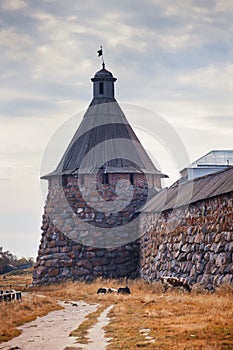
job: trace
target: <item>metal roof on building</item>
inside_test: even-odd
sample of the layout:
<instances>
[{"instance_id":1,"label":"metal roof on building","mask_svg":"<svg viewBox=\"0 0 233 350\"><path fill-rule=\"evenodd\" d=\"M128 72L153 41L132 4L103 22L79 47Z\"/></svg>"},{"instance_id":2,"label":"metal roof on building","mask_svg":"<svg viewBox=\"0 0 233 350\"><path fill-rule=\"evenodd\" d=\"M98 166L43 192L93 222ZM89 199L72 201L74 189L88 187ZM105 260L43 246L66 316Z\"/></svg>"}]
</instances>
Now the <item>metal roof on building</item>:
<instances>
[{"instance_id":1,"label":"metal roof on building","mask_svg":"<svg viewBox=\"0 0 233 350\"><path fill-rule=\"evenodd\" d=\"M159 212L172 209L177 208L210 198L231 192L233 192L233 166L224 170L188 181L184 183L180 183L178 182L173 185L172 186L161 191L156 195L146 204L142 210L142 212Z\"/></svg>"},{"instance_id":2,"label":"metal roof on building","mask_svg":"<svg viewBox=\"0 0 233 350\"><path fill-rule=\"evenodd\" d=\"M226 166L233 165L233 150L213 150L201 157L190 165L188 168L204 167L217 166Z\"/></svg>"},{"instance_id":3,"label":"metal roof on building","mask_svg":"<svg viewBox=\"0 0 233 350\"><path fill-rule=\"evenodd\" d=\"M103 165L103 172L122 173L127 172L137 173L156 174L162 177L167 176L158 171L147 154L127 120L123 112L114 97L114 81L116 80L109 71L103 69L97 72L92 80L94 83L94 97L89 107L86 112L80 125L61 160L57 166L56 170L42 177L45 179L51 176L84 173L93 173ZM102 81L105 85L101 88L107 92L97 90Z\"/></svg>"},{"instance_id":4,"label":"metal roof on building","mask_svg":"<svg viewBox=\"0 0 233 350\"><path fill-rule=\"evenodd\" d=\"M102 68L102 69L95 73L94 78L104 78L102 77L107 78L113 78L113 74L109 71L104 68ZM115 78L114 78L115 80L117 79Z\"/></svg>"}]
</instances>

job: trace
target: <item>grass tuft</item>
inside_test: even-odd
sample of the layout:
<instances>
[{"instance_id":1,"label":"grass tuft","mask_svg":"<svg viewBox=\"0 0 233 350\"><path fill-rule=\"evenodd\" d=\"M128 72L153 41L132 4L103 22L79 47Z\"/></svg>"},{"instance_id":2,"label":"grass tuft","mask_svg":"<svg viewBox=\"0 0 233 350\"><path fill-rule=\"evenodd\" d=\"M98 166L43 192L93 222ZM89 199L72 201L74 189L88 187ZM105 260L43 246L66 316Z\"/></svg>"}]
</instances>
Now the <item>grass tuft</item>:
<instances>
[{"instance_id":1,"label":"grass tuft","mask_svg":"<svg viewBox=\"0 0 233 350\"><path fill-rule=\"evenodd\" d=\"M87 344L89 343L88 334L89 331L92 326L96 323L98 318L104 310L105 310L106 306L98 306L97 310L87 315L86 319L80 324L78 328L70 333L70 337L71 336L77 337L77 342L83 344Z\"/></svg>"}]
</instances>

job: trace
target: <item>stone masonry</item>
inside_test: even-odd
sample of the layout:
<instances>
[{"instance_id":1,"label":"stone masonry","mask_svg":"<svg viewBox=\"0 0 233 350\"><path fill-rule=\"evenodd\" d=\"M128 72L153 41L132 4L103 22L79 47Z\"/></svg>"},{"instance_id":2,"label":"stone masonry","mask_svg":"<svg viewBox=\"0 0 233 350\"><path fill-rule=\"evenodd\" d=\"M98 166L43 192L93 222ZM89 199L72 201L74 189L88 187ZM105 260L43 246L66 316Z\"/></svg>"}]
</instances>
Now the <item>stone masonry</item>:
<instances>
[{"instance_id":1,"label":"stone masonry","mask_svg":"<svg viewBox=\"0 0 233 350\"><path fill-rule=\"evenodd\" d=\"M131 203L127 207L128 194L124 193L126 198L122 198L124 210L110 214L94 210L92 206L99 200L96 194L90 193L87 201L88 193L84 199L79 188L78 179L72 176L67 177L67 185L61 185L59 178L54 178L49 181L49 193L43 217L42 236L33 276L33 285L55 283L69 279L90 281L98 277L111 278L118 278L125 277L134 278L138 276L139 257L138 222L135 218L136 212L142 204L146 202L148 194L148 187L139 174L135 176L134 194ZM116 185L119 179L127 179L128 174L119 174L112 177L112 184L98 184L98 190L104 200L110 202L116 198ZM103 227L107 233L103 235ZM88 176L85 176L85 181L88 181ZM113 232L116 226L117 231ZM128 228L127 223L131 223ZM116 248L112 247L115 243Z\"/></svg>"},{"instance_id":2,"label":"stone masonry","mask_svg":"<svg viewBox=\"0 0 233 350\"><path fill-rule=\"evenodd\" d=\"M160 276L167 275L180 276L185 277L193 284L197 283L206 288L211 289L222 284L228 284L233 283L233 192L194 203L188 206L162 212L161 214L151 213L144 214L141 223L141 230L145 233L141 239L140 256L140 277L146 280L151 281L159 280Z\"/></svg>"},{"instance_id":3,"label":"stone masonry","mask_svg":"<svg viewBox=\"0 0 233 350\"><path fill-rule=\"evenodd\" d=\"M233 167L227 167L221 172L185 182L179 181L167 189L161 190L161 178L168 177L156 168L138 139L115 98L114 91L115 79L110 71L106 70L104 61L101 70L97 72L91 80L93 84L93 98L84 116L69 145L55 170L41 177L48 181L48 195L44 210L41 241L33 274L33 285L56 283L68 280L90 281L98 277L109 278L133 278L140 277L149 281L156 281L163 275L170 275L187 277L191 284L198 283L209 289L224 283L233 283L233 215L232 211L233 193ZM163 203L163 193L167 197Z\"/></svg>"},{"instance_id":4,"label":"stone masonry","mask_svg":"<svg viewBox=\"0 0 233 350\"><path fill-rule=\"evenodd\" d=\"M110 71L106 70L104 62L101 70L97 72L91 80L93 84L93 98L81 122L56 169L48 174L43 175L42 179L48 180L48 195L44 210L41 241L33 275L33 285L56 283L70 279L90 281L98 277L111 278L134 278L138 276L139 260L139 241L138 216L141 208L146 203L148 199L161 189L161 177L166 177L153 164L137 137L116 100L114 94L114 84L116 80Z\"/></svg>"}]
</instances>

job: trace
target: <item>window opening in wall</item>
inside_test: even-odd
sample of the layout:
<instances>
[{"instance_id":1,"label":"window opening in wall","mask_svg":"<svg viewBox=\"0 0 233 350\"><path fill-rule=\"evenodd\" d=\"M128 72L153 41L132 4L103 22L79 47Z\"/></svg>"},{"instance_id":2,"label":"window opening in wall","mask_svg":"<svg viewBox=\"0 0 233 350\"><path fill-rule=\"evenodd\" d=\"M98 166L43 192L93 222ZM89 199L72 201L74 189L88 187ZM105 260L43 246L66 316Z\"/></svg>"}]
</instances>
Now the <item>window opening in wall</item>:
<instances>
[{"instance_id":1,"label":"window opening in wall","mask_svg":"<svg viewBox=\"0 0 233 350\"><path fill-rule=\"evenodd\" d=\"M104 86L103 82L100 82L99 85L99 94L103 94L104 92Z\"/></svg>"},{"instance_id":2,"label":"window opening in wall","mask_svg":"<svg viewBox=\"0 0 233 350\"><path fill-rule=\"evenodd\" d=\"M134 184L134 174L132 173L130 173L130 182L133 186Z\"/></svg>"},{"instance_id":3,"label":"window opening in wall","mask_svg":"<svg viewBox=\"0 0 233 350\"><path fill-rule=\"evenodd\" d=\"M109 174L108 173L104 173L103 175L103 179L102 183L105 184L109 184Z\"/></svg>"},{"instance_id":4,"label":"window opening in wall","mask_svg":"<svg viewBox=\"0 0 233 350\"><path fill-rule=\"evenodd\" d=\"M67 186L68 181L68 177L66 176L62 176L62 186Z\"/></svg>"},{"instance_id":5,"label":"window opening in wall","mask_svg":"<svg viewBox=\"0 0 233 350\"><path fill-rule=\"evenodd\" d=\"M80 174L80 185L84 185L84 174Z\"/></svg>"}]
</instances>

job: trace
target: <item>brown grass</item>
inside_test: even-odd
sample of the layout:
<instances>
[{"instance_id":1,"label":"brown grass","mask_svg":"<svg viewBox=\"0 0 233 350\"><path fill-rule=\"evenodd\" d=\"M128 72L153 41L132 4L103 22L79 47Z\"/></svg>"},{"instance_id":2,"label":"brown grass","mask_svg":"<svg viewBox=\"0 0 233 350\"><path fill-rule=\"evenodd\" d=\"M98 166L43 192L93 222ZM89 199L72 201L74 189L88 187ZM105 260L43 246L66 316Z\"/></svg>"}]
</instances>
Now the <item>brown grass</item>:
<instances>
[{"instance_id":1,"label":"brown grass","mask_svg":"<svg viewBox=\"0 0 233 350\"><path fill-rule=\"evenodd\" d=\"M101 286L112 287L117 288L126 284L118 281L106 281L98 280L89 284L82 282L69 283L57 286L53 286L40 288L45 294L59 298L63 296L65 300L83 300L90 303L96 303L100 304L102 310L109 305L113 303L114 307L110 312L111 322L106 328L106 336L113 339L109 345L109 350L122 349L134 349L143 348L148 349L185 350L233 350L233 288L224 288L213 294L198 291L190 294L180 293L176 291L170 291L162 295L161 284L151 284L141 281L130 281L129 284L132 294L128 296L118 295L113 294L101 295L96 294L97 289ZM87 332L99 316L95 315L93 319L89 317L78 329L76 335L86 338L82 341L86 342ZM147 340L146 336L152 337Z\"/></svg>"},{"instance_id":2,"label":"brown grass","mask_svg":"<svg viewBox=\"0 0 233 350\"><path fill-rule=\"evenodd\" d=\"M25 323L33 320L37 317L46 315L49 311L61 309L56 302L56 301L50 298L44 298L34 295L33 295L23 297L22 302L18 301L10 302L4 302L0 303L0 320L1 318L0 327L0 342L7 341L14 337L19 335L22 332L16 328Z\"/></svg>"},{"instance_id":3,"label":"brown grass","mask_svg":"<svg viewBox=\"0 0 233 350\"><path fill-rule=\"evenodd\" d=\"M109 324L106 328L106 336L111 339L108 349L112 350L123 349L133 349L143 348L148 350L152 349L171 350L233 350L233 288L223 288L214 294L210 294L202 292L180 293L176 291L169 291L163 294L159 283L154 285L141 281L128 281L131 292L130 296L112 294L102 295L96 294L98 288L102 286L117 288L121 286L125 286L125 282L98 280L92 283L76 282L44 287L33 288L32 290L53 299L71 300L76 301L81 300L99 305L97 311L89 315L79 328L72 333L79 338L78 341L87 342L88 329L93 326L101 312L110 305L114 305L109 314L111 319Z\"/></svg>"},{"instance_id":4,"label":"brown grass","mask_svg":"<svg viewBox=\"0 0 233 350\"><path fill-rule=\"evenodd\" d=\"M96 311L93 312L89 314L87 318L85 319L83 323L81 323L79 327L75 330L70 333L70 337L71 336L77 337L77 342L83 344L88 344L89 341L88 336L89 329L97 322L97 319L104 310L105 310L106 306L99 306Z\"/></svg>"},{"instance_id":5,"label":"brown grass","mask_svg":"<svg viewBox=\"0 0 233 350\"><path fill-rule=\"evenodd\" d=\"M61 308L53 298L44 298L31 294L22 297L22 302L18 301L8 302L0 302L0 343L9 340L14 337L19 335L21 331L17 329L17 327L27 322L33 321L36 317L45 315L52 310L56 310ZM23 275L17 275L7 274L5 279L1 275L0 285L0 289L9 289L22 290L20 291L26 290L26 284L30 284L32 280L31 276L27 270Z\"/></svg>"},{"instance_id":6,"label":"brown grass","mask_svg":"<svg viewBox=\"0 0 233 350\"><path fill-rule=\"evenodd\" d=\"M8 289L23 290L27 290L26 285L29 286L32 282L32 269L27 269L29 270L25 270L19 271L16 273L11 272L7 274L3 275L0 276L0 289Z\"/></svg>"},{"instance_id":7,"label":"brown grass","mask_svg":"<svg viewBox=\"0 0 233 350\"><path fill-rule=\"evenodd\" d=\"M33 288L31 290L57 299L61 299L67 301L74 300L79 301L77 300L82 300L88 303L100 303L107 306L116 301L116 297L121 298L115 294L110 294L102 295L97 293L98 288L103 286L108 287L112 287L117 289L120 286L125 286L125 280L120 285L120 282L116 280L107 280L97 279L96 281L91 283L81 282L70 282L53 285L39 287Z\"/></svg>"},{"instance_id":8,"label":"brown grass","mask_svg":"<svg viewBox=\"0 0 233 350\"><path fill-rule=\"evenodd\" d=\"M113 338L108 348L112 350L119 349L134 349L143 348L150 349L199 350L203 349L207 350L233 350L233 316L232 289L227 290L212 294L201 293L199 294L191 293L190 295L184 294L180 294L176 291L172 291L165 294L159 293L159 284L156 293L147 284L140 282L133 282L132 285L133 294L128 297L123 301L117 303L110 313L111 320L110 324L106 327L107 337ZM140 330L146 329L148 334L151 339L147 339Z\"/></svg>"}]
</instances>

